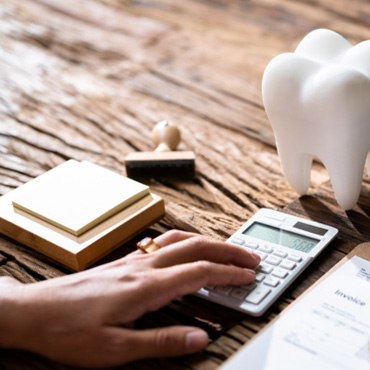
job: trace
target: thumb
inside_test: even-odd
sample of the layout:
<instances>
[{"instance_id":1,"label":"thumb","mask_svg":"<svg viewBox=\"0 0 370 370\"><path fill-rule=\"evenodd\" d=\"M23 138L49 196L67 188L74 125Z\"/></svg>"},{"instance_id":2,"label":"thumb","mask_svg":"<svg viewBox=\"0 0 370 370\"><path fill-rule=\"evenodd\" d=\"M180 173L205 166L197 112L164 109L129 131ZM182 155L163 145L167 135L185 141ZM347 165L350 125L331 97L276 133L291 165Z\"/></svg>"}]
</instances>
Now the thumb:
<instances>
[{"instance_id":1,"label":"thumb","mask_svg":"<svg viewBox=\"0 0 370 370\"><path fill-rule=\"evenodd\" d=\"M209 338L206 332L196 327L178 326L173 326L164 328L145 330L141 330L131 331L130 338L131 343L135 343L135 350L137 357L134 359L156 357L167 357L183 355L199 351L207 346L209 342Z\"/></svg>"}]
</instances>

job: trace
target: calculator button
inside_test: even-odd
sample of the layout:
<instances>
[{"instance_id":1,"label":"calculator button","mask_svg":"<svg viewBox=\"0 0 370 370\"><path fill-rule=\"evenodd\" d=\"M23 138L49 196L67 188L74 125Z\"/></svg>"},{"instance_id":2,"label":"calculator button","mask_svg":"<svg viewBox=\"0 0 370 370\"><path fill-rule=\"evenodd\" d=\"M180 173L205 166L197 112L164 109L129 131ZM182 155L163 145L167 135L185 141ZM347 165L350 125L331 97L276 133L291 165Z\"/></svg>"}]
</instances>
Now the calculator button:
<instances>
[{"instance_id":1,"label":"calculator button","mask_svg":"<svg viewBox=\"0 0 370 370\"><path fill-rule=\"evenodd\" d=\"M272 255L271 255L267 257L265 261L266 263L271 264L276 266L280 264L282 260L282 259Z\"/></svg>"},{"instance_id":2,"label":"calculator button","mask_svg":"<svg viewBox=\"0 0 370 370\"><path fill-rule=\"evenodd\" d=\"M259 265L259 271L263 273L268 274L272 272L273 271L273 267L265 264L264 263Z\"/></svg>"},{"instance_id":3,"label":"calculator button","mask_svg":"<svg viewBox=\"0 0 370 370\"><path fill-rule=\"evenodd\" d=\"M210 291L214 289L214 287L212 286L206 286L202 288L205 289L203 290Z\"/></svg>"},{"instance_id":4,"label":"calculator button","mask_svg":"<svg viewBox=\"0 0 370 370\"><path fill-rule=\"evenodd\" d=\"M208 293L209 293L207 289L203 288L202 288L198 291L202 294L204 294L208 295Z\"/></svg>"},{"instance_id":5,"label":"calculator button","mask_svg":"<svg viewBox=\"0 0 370 370\"><path fill-rule=\"evenodd\" d=\"M273 287L275 287L280 283L279 279L274 278L274 277L269 276L264 280L263 284Z\"/></svg>"},{"instance_id":6,"label":"calculator button","mask_svg":"<svg viewBox=\"0 0 370 370\"><path fill-rule=\"evenodd\" d=\"M246 302L252 303L257 305L258 304L266 297L267 297L271 290L265 286L261 286L263 285L259 286L250 293L245 299Z\"/></svg>"},{"instance_id":7,"label":"calculator button","mask_svg":"<svg viewBox=\"0 0 370 370\"><path fill-rule=\"evenodd\" d=\"M256 275L255 281L258 282L264 281L263 280L266 276L265 274L261 272L257 272Z\"/></svg>"},{"instance_id":8,"label":"calculator button","mask_svg":"<svg viewBox=\"0 0 370 370\"><path fill-rule=\"evenodd\" d=\"M259 250L263 252L270 253L274 250L273 249L271 246L265 245L261 245L259 249Z\"/></svg>"},{"instance_id":9,"label":"calculator button","mask_svg":"<svg viewBox=\"0 0 370 370\"><path fill-rule=\"evenodd\" d=\"M255 249L249 248L249 246L244 247L247 248L245 249L252 253L255 253L257 251Z\"/></svg>"},{"instance_id":10,"label":"calculator button","mask_svg":"<svg viewBox=\"0 0 370 370\"><path fill-rule=\"evenodd\" d=\"M272 271L272 275L277 277L283 279L288 276L288 272L286 270L279 268L275 268L273 272Z\"/></svg>"},{"instance_id":11,"label":"calculator button","mask_svg":"<svg viewBox=\"0 0 370 370\"><path fill-rule=\"evenodd\" d=\"M259 251L259 250L255 251L254 253L260 256L261 260L261 261L265 259L267 256L267 254Z\"/></svg>"},{"instance_id":12,"label":"calculator button","mask_svg":"<svg viewBox=\"0 0 370 370\"><path fill-rule=\"evenodd\" d=\"M243 289L239 287L238 287L231 289L230 295L231 297L236 298L240 300L243 300L249 292L248 290Z\"/></svg>"},{"instance_id":13,"label":"calculator button","mask_svg":"<svg viewBox=\"0 0 370 370\"><path fill-rule=\"evenodd\" d=\"M247 285L239 286L243 289L247 291L248 291L248 293L252 291L252 290L256 288L257 284L253 282L254 283L251 283Z\"/></svg>"},{"instance_id":14,"label":"calculator button","mask_svg":"<svg viewBox=\"0 0 370 370\"><path fill-rule=\"evenodd\" d=\"M258 244L259 243L248 241L246 242L245 243L246 247L250 248L251 249L257 249L259 247Z\"/></svg>"},{"instance_id":15,"label":"calculator button","mask_svg":"<svg viewBox=\"0 0 370 370\"><path fill-rule=\"evenodd\" d=\"M292 270L296 267L296 263L292 262L294 261L284 260L280 265L280 267L288 270Z\"/></svg>"},{"instance_id":16,"label":"calculator button","mask_svg":"<svg viewBox=\"0 0 370 370\"><path fill-rule=\"evenodd\" d=\"M238 245L243 245L244 243L244 239L239 237L232 237L230 240L230 242Z\"/></svg>"},{"instance_id":17,"label":"calculator button","mask_svg":"<svg viewBox=\"0 0 370 370\"><path fill-rule=\"evenodd\" d=\"M294 254L290 254L287 258L289 260L296 262L300 262L302 261L302 257L298 255Z\"/></svg>"},{"instance_id":18,"label":"calculator button","mask_svg":"<svg viewBox=\"0 0 370 370\"><path fill-rule=\"evenodd\" d=\"M232 289L232 287L228 286L219 286L214 289L215 291L224 295L228 295Z\"/></svg>"},{"instance_id":19,"label":"calculator button","mask_svg":"<svg viewBox=\"0 0 370 370\"><path fill-rule=\"evenodd\" d=\"M288 254L284 251L280 250L275 250L273 253L273 255L277 255L276 256L284 258L287 257Z\"/></svg>"}]
</instances>

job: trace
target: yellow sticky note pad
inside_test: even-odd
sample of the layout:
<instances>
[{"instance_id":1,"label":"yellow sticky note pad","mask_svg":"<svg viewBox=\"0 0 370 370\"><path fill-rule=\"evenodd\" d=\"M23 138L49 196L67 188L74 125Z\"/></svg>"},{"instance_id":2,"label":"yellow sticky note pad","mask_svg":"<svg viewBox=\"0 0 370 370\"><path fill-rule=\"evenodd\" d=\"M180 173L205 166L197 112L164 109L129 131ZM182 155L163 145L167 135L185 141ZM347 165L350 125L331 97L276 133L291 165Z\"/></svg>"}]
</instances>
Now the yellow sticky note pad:
<instances>
[{"instance_id":1,"label":"yellow sticky note pad","mask_svg":"<svg viewBox=\"0 0 370 370\"><path fill-rule=\"evenodd\" d=\"M49 176L40 183L36 191L31 190L13 199L13 205L18 208L73 234L78 236L120 210L128 206L149 193L149 187L145 185L89 162L80 162L71 160L53 170L53 176Z\"/></svg>"},{"instance_id":2,"label":"yellow sticky note pad","mask_svg":"<svg viewBox=\"0 0 370 370\"><path fill-rule=\"evenodd\" d=\"M69 160L1 197L0 198L0 232L48 256L73 270L81 270L87 267L162 217L165 212L163 199L150 191L149 187L119 174L89 162Z\"/></svg>"}]
</instances>

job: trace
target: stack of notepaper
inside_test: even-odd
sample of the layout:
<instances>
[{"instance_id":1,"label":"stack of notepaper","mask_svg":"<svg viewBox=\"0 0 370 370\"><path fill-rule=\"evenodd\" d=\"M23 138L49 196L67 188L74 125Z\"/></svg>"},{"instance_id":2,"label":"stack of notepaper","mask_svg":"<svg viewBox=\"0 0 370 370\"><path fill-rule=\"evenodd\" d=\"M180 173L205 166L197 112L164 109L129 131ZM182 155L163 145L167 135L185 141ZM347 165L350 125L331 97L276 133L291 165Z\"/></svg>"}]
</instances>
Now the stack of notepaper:
<instances>
[{"instance_id":1,"label":"stack of notepaper","mask_svg":"<svg viewBox=\"0 0 370 370\"><path fill-rule=\"evenodd\" d=\"M34 248L73 269L79 270L87 266L107 253L112 249L155 221L164 214L164 204L161 198L151 193L149 187L145 185L90 162L70 160L55 168L15 190L0 199L0 231Z\"/></svg>"}]
</instances>

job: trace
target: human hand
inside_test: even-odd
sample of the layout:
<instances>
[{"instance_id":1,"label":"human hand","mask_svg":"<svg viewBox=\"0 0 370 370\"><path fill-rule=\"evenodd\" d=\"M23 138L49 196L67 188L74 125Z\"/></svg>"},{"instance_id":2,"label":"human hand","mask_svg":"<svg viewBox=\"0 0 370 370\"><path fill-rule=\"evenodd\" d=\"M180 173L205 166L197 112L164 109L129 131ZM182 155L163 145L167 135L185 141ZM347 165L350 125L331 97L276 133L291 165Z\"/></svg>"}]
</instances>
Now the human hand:
<instances>
[{"instance_id":1,"label":"human hand","mask_svg":"<svg viewBox=\"0 0 370 370\"><path fill-rule=\"evenodd\" d=\"M158 237L154 241L162 248L152 253L146 254L140 251L134 252L121 259L89 270L50 280L26 285L21 284L12 279L4 278L0 279L0 346L30 350L55 360L73 365L88 367L105 367L126 363L134 360L153 357L182 355L201 350L208 344L208 336L203 330L194 327L178 326L145 330L133 330L129 324L144 314L158 309L177 297L191 293L206 285L239 285L251 283L255 277L254 269L259 264L260 258L241 247L208 239L192 233L173 230Z\"/></svg>"}]
</instances>

